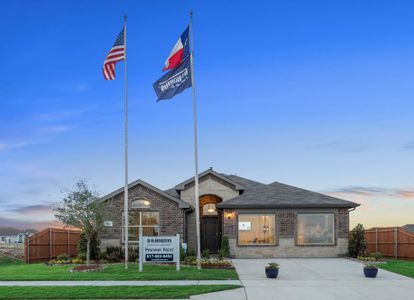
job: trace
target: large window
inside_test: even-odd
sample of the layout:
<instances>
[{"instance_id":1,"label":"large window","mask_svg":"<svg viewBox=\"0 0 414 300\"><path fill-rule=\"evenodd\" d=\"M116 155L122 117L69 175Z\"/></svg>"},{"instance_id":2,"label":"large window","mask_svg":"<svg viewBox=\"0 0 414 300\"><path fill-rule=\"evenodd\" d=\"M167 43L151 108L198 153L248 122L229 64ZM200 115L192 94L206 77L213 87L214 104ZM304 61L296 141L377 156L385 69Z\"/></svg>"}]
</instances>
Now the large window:
<instances>
[{"instance_id":1,"label":"large window","mask_svg":"<svg viewBox=\"0 0 414 300\"><path fill-rule=\"evenodd\" d=\"M238 245L275 245L275 214L239 214L238 219Z\"/></svg>"},{"instance_id":2,"label":"large window","mask_svg":"<svg viewBox=\"0 0 414 300\"><path fill-rule=\"evenodd\" d=\"M139 211L130 211L129 213L128 240L132 242L139 242L139 230L141 224L142 226L143 236L159 236L159 212ZM125 241L124 229L125 231L124 222L124 214L122 217L122 240Z\"/></svg>"},{"instance_id":3,"label":"large window","mask_svg":"<svg viewBox=\"0 0 414 300\"><path fill-rule=\"evenodd\" d=\"M334 213L303 213L297 215L297 245L334 245Z\"/></svg>"}]
</instances>

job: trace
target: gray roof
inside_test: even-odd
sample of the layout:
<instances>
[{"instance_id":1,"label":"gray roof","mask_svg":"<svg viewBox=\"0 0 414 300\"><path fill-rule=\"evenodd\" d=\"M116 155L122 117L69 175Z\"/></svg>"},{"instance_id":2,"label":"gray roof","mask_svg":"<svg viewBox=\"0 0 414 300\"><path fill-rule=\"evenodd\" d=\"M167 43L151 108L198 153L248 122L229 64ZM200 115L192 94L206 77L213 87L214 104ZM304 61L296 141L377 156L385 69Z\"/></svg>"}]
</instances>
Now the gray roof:
<instances>
[{"instance_id":1,"label":"gray roof","mask_svg":"<svg viewBox=\"0 0 414 300\"><path fill-rule=\"evenodd\" d=\"M403 226L404 229L412 233L414 233L414 224L407 224Z\"/></svg>"},{"instance_id":2,"label":"gray roof","mask_svg":"<svg viewBox=\"0 0 414 300\"><path fill-rule=\"evenodd\" d=\"M130 189L138 185L141 185L155 192L156 193L161 195L177 203L179 208L190 208L191 206L186 202L176 197L149 184L142 180L138 179L128 185L128 189ZM101 202L102 202L114 197L124 192L124 187L122 187L96 201Z\"/></svg>"},{"instance_id":3,"label":"gray roof","mask_svg":"<svg viewBox=\"0 0 414 300\"><path fill-rule=\"evenodd\" d=\"M199 174L199 178L201 178L206 175L211 174L230 184L231 185L233 185L235 190L244 190L244 186L232 180L229 176L221 174L215 171L211 168ZM184 190L186 185L191 183L194 181L194 177L191 177L191 178L175 186L175 189L178 191Z\"/></svg>"},{"instance_id":4,"label":"gray roof","mask_svg":"<svg viewBox=\"0 0 414 300\"><path fill-rule=\"evenodd\" d=\"M295 187L277 182L272 183L267 185L245 179L234 175L229 175L235 180L249 184L249 188L246 187L245 192L239 196L225 201L217 205L218 208L321 208L325 207L334 208L351 208L359 206L359 204L349 201Z\"/></svg>"}]
</instances>

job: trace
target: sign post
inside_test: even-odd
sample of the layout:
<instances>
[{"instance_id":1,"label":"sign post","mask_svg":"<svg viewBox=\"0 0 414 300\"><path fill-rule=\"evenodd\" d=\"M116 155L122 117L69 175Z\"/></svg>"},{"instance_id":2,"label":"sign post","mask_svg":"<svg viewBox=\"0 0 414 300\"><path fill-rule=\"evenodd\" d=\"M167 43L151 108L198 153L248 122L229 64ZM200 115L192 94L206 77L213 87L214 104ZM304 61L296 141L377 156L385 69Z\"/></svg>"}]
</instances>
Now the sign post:
<instances>
[{"instance_id":1,"label":"sign post","mask_svg":"<svg viewBox=\"0 0 414 300\"><path fill-rule=\"evenodd\" d=\"M144 236L140 235L139 252L139 271L142 272L144 262L156 262L160 263L165 262L176 262L176 270L180 272L180 235L178 234L175 236Z\"/></svg>"}]
</instances>

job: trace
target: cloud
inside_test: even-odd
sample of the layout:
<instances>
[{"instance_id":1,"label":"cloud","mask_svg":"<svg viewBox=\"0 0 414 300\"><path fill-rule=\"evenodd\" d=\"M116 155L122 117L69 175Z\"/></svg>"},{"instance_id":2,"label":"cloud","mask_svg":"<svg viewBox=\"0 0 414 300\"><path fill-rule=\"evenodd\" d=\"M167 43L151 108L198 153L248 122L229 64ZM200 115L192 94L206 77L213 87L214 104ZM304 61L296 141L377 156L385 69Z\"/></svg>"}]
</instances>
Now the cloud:
<instances>
[{"instance_id":1,"label":"cloud","mask_svg":"<svg viewBox=\"0 0 414 300\"><path fill-rule=\"evenodd\" d=\"M34 117L36 120L45 121L61 121L75 118L89 110L87 109L82 109L80 110L63 110L45 113L40 113L35 115Z\"/></svg>"},{"instance_id":2,"label":"cloud","mask_svg":"<svg viewBox=\"0 0 414 300\"><path fill-rule=\"evenodd\" d=\"M5 150L15 149L24 147L28 145L30 145L30 143L24 142L11 143L9 142L0 142L0 151Z\"/></svg>"},{"instance_id":3,"label":"cloud","mask_svg":"<svg viewBox=\"0 0 414 300\"><path fill-rule=\"evenodd\" d=\"M38 128L39 133L40 132L49 133L60 133L65 132L73 128L72 126L65 126L59 125L55 125L53 126L49 126Z\"/></svg>"},{"instance_id":4,"label":"cloud","mask_svg":"<svg viewBox=\"0 0 414 300\"><path fill-rule=\"evenodd\" d=\"M44 221L23 221L10 218L0 217L0 227L14 227L19 229L23 229L32 228L37 230L41 230L46 228L49 227L58 227L60 228L64 226L61 222L56 220Z\"/></svg>"},{"instance_id":5,"label":"cloud","mask_svg":"<svg viewBox=\"0 0 414 300\"><path fill-rule=\"evenodd\" d=\"M410 141L408 141L404 146L403 148L405 149L412 150L414 149L414 140Z\"/></svg>"},{"instance_id":6,"label":"cloud","mask_svg":"<svg viewBox=\"0 0 414 300\"><path fill-rule=\"evenodd\" d=\"M382 187L362 186L347 186L349 187L344 187L328 191L326 193L338 194L347 195L355 195L373 197L385 196L390 197L394 197L406 199L414 200L414 188L386 188Z\"/></svg>"},{"instance_id":7,"label":"cloud","mask_svg":"<svg viewBox=\"0 0 414 300\"><path fill-rule=\"evenodd\" d=\"M51 214L50 213L52 209L50 205L44 205L41 204L37 205L33 205L25 206L13 209L11 211L22 214L27 215L42 214L47 213Z\"/></svg>"}]
</instances>

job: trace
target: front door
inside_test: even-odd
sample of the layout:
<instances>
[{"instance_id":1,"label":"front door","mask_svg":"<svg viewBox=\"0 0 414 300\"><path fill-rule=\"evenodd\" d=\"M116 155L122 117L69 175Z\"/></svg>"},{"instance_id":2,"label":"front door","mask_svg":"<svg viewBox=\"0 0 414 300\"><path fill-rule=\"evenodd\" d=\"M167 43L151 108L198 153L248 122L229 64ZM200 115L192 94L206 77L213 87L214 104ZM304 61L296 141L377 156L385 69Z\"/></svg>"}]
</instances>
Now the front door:
<instances>
[{"instance_id":1,"label":"front door","mask_svg":"<svg viewBox=\"0 0 414 300\"><path fill-rule=\"evenodd\" d=\"M221 224L220 219L217 215L213 217L203 217L201 226L202 232L202 250L209 250L210 253L217 253L219 249L219 243L221 239Z\"/></svg>"}]
</instances>

